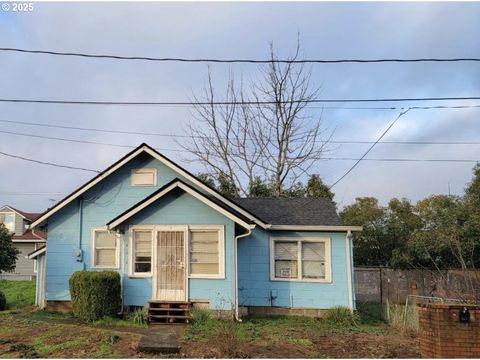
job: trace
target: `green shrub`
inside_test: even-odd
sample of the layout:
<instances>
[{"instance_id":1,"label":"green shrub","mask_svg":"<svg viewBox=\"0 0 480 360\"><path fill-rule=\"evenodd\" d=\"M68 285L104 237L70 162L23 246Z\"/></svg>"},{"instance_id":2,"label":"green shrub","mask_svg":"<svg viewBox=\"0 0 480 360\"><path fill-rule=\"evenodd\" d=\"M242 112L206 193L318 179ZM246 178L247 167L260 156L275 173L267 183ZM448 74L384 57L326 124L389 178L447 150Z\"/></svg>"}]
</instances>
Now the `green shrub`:
<instances>
[{"instance_id":1,"label":"green shrub","mask_svg":"<svg viewBox=\"0 0 480 360\"><path fill-rule=\"evenodd\" d=\"M207 323L211 318L211 314L209 310L207 309L197 308L193 308L191 311L191 322L197 325L203 325Z\"/></svg>"},{"instance_id":2,"label":"green shrub","mask_svg":"<svg viewBox=\"0 0 480 360\"><path fill-rule=\"evenodd\" d=\"M138 325L147 324L148 310L146 307L144 307L142 308L137 309L130 314L128 315L127 319L133 323L134 324Z\"/></svg>"},{"instance_id":3,"label":"green shrub","mask_svg":"<svg viewBox=\"0 0 480 360\"><path fill-rule=\"evenodd\" d=\"M115 316L121 310L121 291L120 276L117 272L111 271L103 271L99 272L93 271L77 271L70 276L69 284L73 314L80 319L87 322L91 322L102 318L105 316Z\"/></svg>"},{"instance_id":4,"label":"green shrub","mask_svg":"<svg viewBox=\"0 0 480 360\"><path fill-rule=\"evenodd\" d=\"M6 309L6 298L4 293L0 291L0 311L2 311Z\"/></svg>"},{"instance_id":5,"label":"green shrub","mask_svg":"<svg viewBox=\"0 0 480 360\"><path fill-rule=\"evenodd\" d=\"M353 326L357 325L358 319L358 314L353 312L349 308L342 306L335 306L335 307L328 309L323 316L322 319L326 324L337 326Z\"/></svg>"}]
</instances>

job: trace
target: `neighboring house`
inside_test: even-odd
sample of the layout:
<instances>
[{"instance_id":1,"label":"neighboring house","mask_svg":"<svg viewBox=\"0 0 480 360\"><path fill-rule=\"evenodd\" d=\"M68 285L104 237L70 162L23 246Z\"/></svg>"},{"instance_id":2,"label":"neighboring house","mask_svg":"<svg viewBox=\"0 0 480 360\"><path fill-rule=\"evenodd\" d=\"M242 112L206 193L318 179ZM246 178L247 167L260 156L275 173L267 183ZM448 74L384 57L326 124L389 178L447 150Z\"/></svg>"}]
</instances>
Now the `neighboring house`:
<instances>
[{"instance_id":1,"label":"neighboring house","mask_svg":"<svg viewBox=\"0 0 480 360\"><path fill-rule=\"evenodd\" d=\"M30 258L39 260L39 272L37 292L37 304L53 310L68 306L70 298L68 281L73 272L79 270L115 270L121 274L123 305L128 306L144 306L151 300L167 302L183 302L238 316L239 312L290 313L317 315L324 309L339 305L354 308L354 299L351 231L360 231L361 227L343 226L331 200L309 198L287 199L227 199L191 174L147 145L142 144L52 207L31 224L31 229L48 228L48 246L31 253Z\"/></svg>"},{"instance_id":2,"label":"neighboring house","mask_svg":"<svg viewBox=\"0 0 480 360\"><path fill-rule=\"evenodd\" d=\"M16 209L10 206L6 205L0 208L0 223L3 223L12 234L13 232L12 240L13 244L20 252L17 259L15 270L12 272L0 273L0 279L13 280L31 280L36 276L37 268L37 263L26 258L27 255L38 248L44 246L46 235L43 231L39 231L33 232L27 229L29 224L42 214L36 213L27 213Z\"/></svg>"}]
</instances>

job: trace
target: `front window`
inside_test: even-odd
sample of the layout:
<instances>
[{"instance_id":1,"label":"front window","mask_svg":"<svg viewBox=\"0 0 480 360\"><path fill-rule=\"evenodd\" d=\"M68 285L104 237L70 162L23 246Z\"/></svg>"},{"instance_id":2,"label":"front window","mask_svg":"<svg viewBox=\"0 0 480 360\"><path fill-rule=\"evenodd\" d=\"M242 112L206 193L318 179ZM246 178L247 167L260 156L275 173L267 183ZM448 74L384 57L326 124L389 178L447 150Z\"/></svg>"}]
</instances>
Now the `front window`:
<instances>
[{"instance_id":1,"label":"front window","mask_svg":"<svg viewBox=\"0 0 480 360\"><path fill-rule=\"evenodd\" d=\"M3 223L8 230L13 233L15 230L15 217L14 213L0 213L0 223Z\"/></svg>"},{"instance_id":2,"label":"front window","mask_svg":"<svg viewBox=\"0 0 480 360\"><path fill-rule=\"evenodd\" d=\"M93 267L102 268L118 268L119 264L119 248L117 235L114 231L100 230L93 230Z\"/></svg>"},{"instance_id":3,"label":"front window","mask_svg":"<svg viewBox=\"0 0 480 360\"><path fill-rule=\"evenodd\" d=\"M190 277L207 278L220 278L224 276L224 268L223 264L224 260L223 255L223 247L224 243L223 234L223 227L198 227L200 228L191 227L190 230L189 256L190 262L189 266L190 272Z\"/></svg>"},{"instance_id":4,"label":"front window","mask_svg":"<svg viewBox=\"0 0 480 360\"><path fill-rule=\"evenodd\" d=\"M331 278L330 259L330 239L326 238L316 238L286 239L278 238L276 239L271 239L271 247L272 251L271 258L271 280L278 280L309 281L329 282Z\"/></svg>"},{"instance_id":5,"label":"front window","mask_svg":"<svg viewBox=\"0 0 480 360\"><path fill-rule=\"evenodd\" d=\"M148 230L134 230L132 237L132 266L131 275L136 276L150 276L152 269L152 231Z\"/></svg>"}]
</instances>

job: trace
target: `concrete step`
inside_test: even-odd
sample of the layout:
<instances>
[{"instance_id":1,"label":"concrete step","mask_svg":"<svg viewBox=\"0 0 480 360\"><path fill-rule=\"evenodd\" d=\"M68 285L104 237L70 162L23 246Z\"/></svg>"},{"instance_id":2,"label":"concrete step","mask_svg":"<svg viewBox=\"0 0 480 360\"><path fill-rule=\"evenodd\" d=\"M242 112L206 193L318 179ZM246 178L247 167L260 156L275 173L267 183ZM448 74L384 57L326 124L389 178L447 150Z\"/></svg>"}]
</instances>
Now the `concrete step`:
<instances>
[{"instance_id":1,"label":"concrete step","mask_svg":"<svg viewBox=\"0 0 480 360\"><path fill-rule=\"evenodd\" d=\"M142 337L138 345L137 350L139 351L151 353L177 353L180 351L179 334L177 328L167 325L157 325L149 334Z\"/></svg>"}]
</instances>

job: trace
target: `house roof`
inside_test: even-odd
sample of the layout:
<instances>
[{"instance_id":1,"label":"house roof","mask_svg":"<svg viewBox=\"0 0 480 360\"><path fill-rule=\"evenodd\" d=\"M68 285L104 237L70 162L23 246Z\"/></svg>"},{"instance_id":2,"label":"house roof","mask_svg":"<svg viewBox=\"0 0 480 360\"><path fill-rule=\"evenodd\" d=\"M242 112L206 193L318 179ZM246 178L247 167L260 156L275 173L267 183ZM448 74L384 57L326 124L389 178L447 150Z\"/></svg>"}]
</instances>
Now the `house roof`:
<instances>
[{"instance_id":1,"label":"house roof","mask_svg":"<svg viewBox=\"0 0 480 360\"><path fill-rule=\"evenodd\" d=\"M33 221L30 227L33 228L43 223L53 214L77 198L118 169L126 163L137 156L141 153L145 152L157 159L165 165L190 181L208 194L211 199L216 198L215 202L222 202L234 210L266 229L266 224L259 218L238 204L225 197L215 189L202 182L192 174L174 162L164 156L148 145L144 143L130 152L85 184L57 203L51 208L46 210L40 217Z\"/></svg>"},{"instance_id":2,"label":"house roof","mask_svg":"<svg viewBox=\"0 0 480 360\"><path fill-rule=\"evenodd\" d=\"M24 242L35 241L42 241L46 240L48 234L44 231L38 230L33 233L32 230L27 230L26 232L21 235L13 235L12 237L12 241Z\"/></svg>"},{"instance_id":3,"label":"house roof","mask_svg":"<svg viewBox=\"0 0 480 360\"><path fill-rule=\"evenodd\" d=\"M42 213L31 213L22 211L15 208L9 205L6 205L1 208L0 209L1 210L7 208L17 213L27 220L32 221L36 220Z\"/></svg>"},{"instance_id":4,"label":"house roof","mask_svg":"<svg viewBox=\"0 0 480 360\"><path fill-rule=\"evenodd\" d=\"M235 202L257 215L272 225L304 225L343 226L341 219L337 213L335 203L327 198L236 198Z\"/></svg>"},{"instance_id":5,"label":"house roof","mask_svg":"<svg viewBox=\"0 0 480 360\"><path fill-rule=\"evenodd\" d=\"M242 226L249 229L255 226L253 222L248 218L223 202L219 201L208 196L199 191L195 188L180 179L176 178L159 189L147 197L143 199L107 223L108 228L111 229L115 228L128 219L175 189L180 189L188 193L221 213Z\"/></svg>"}]
</instances>

